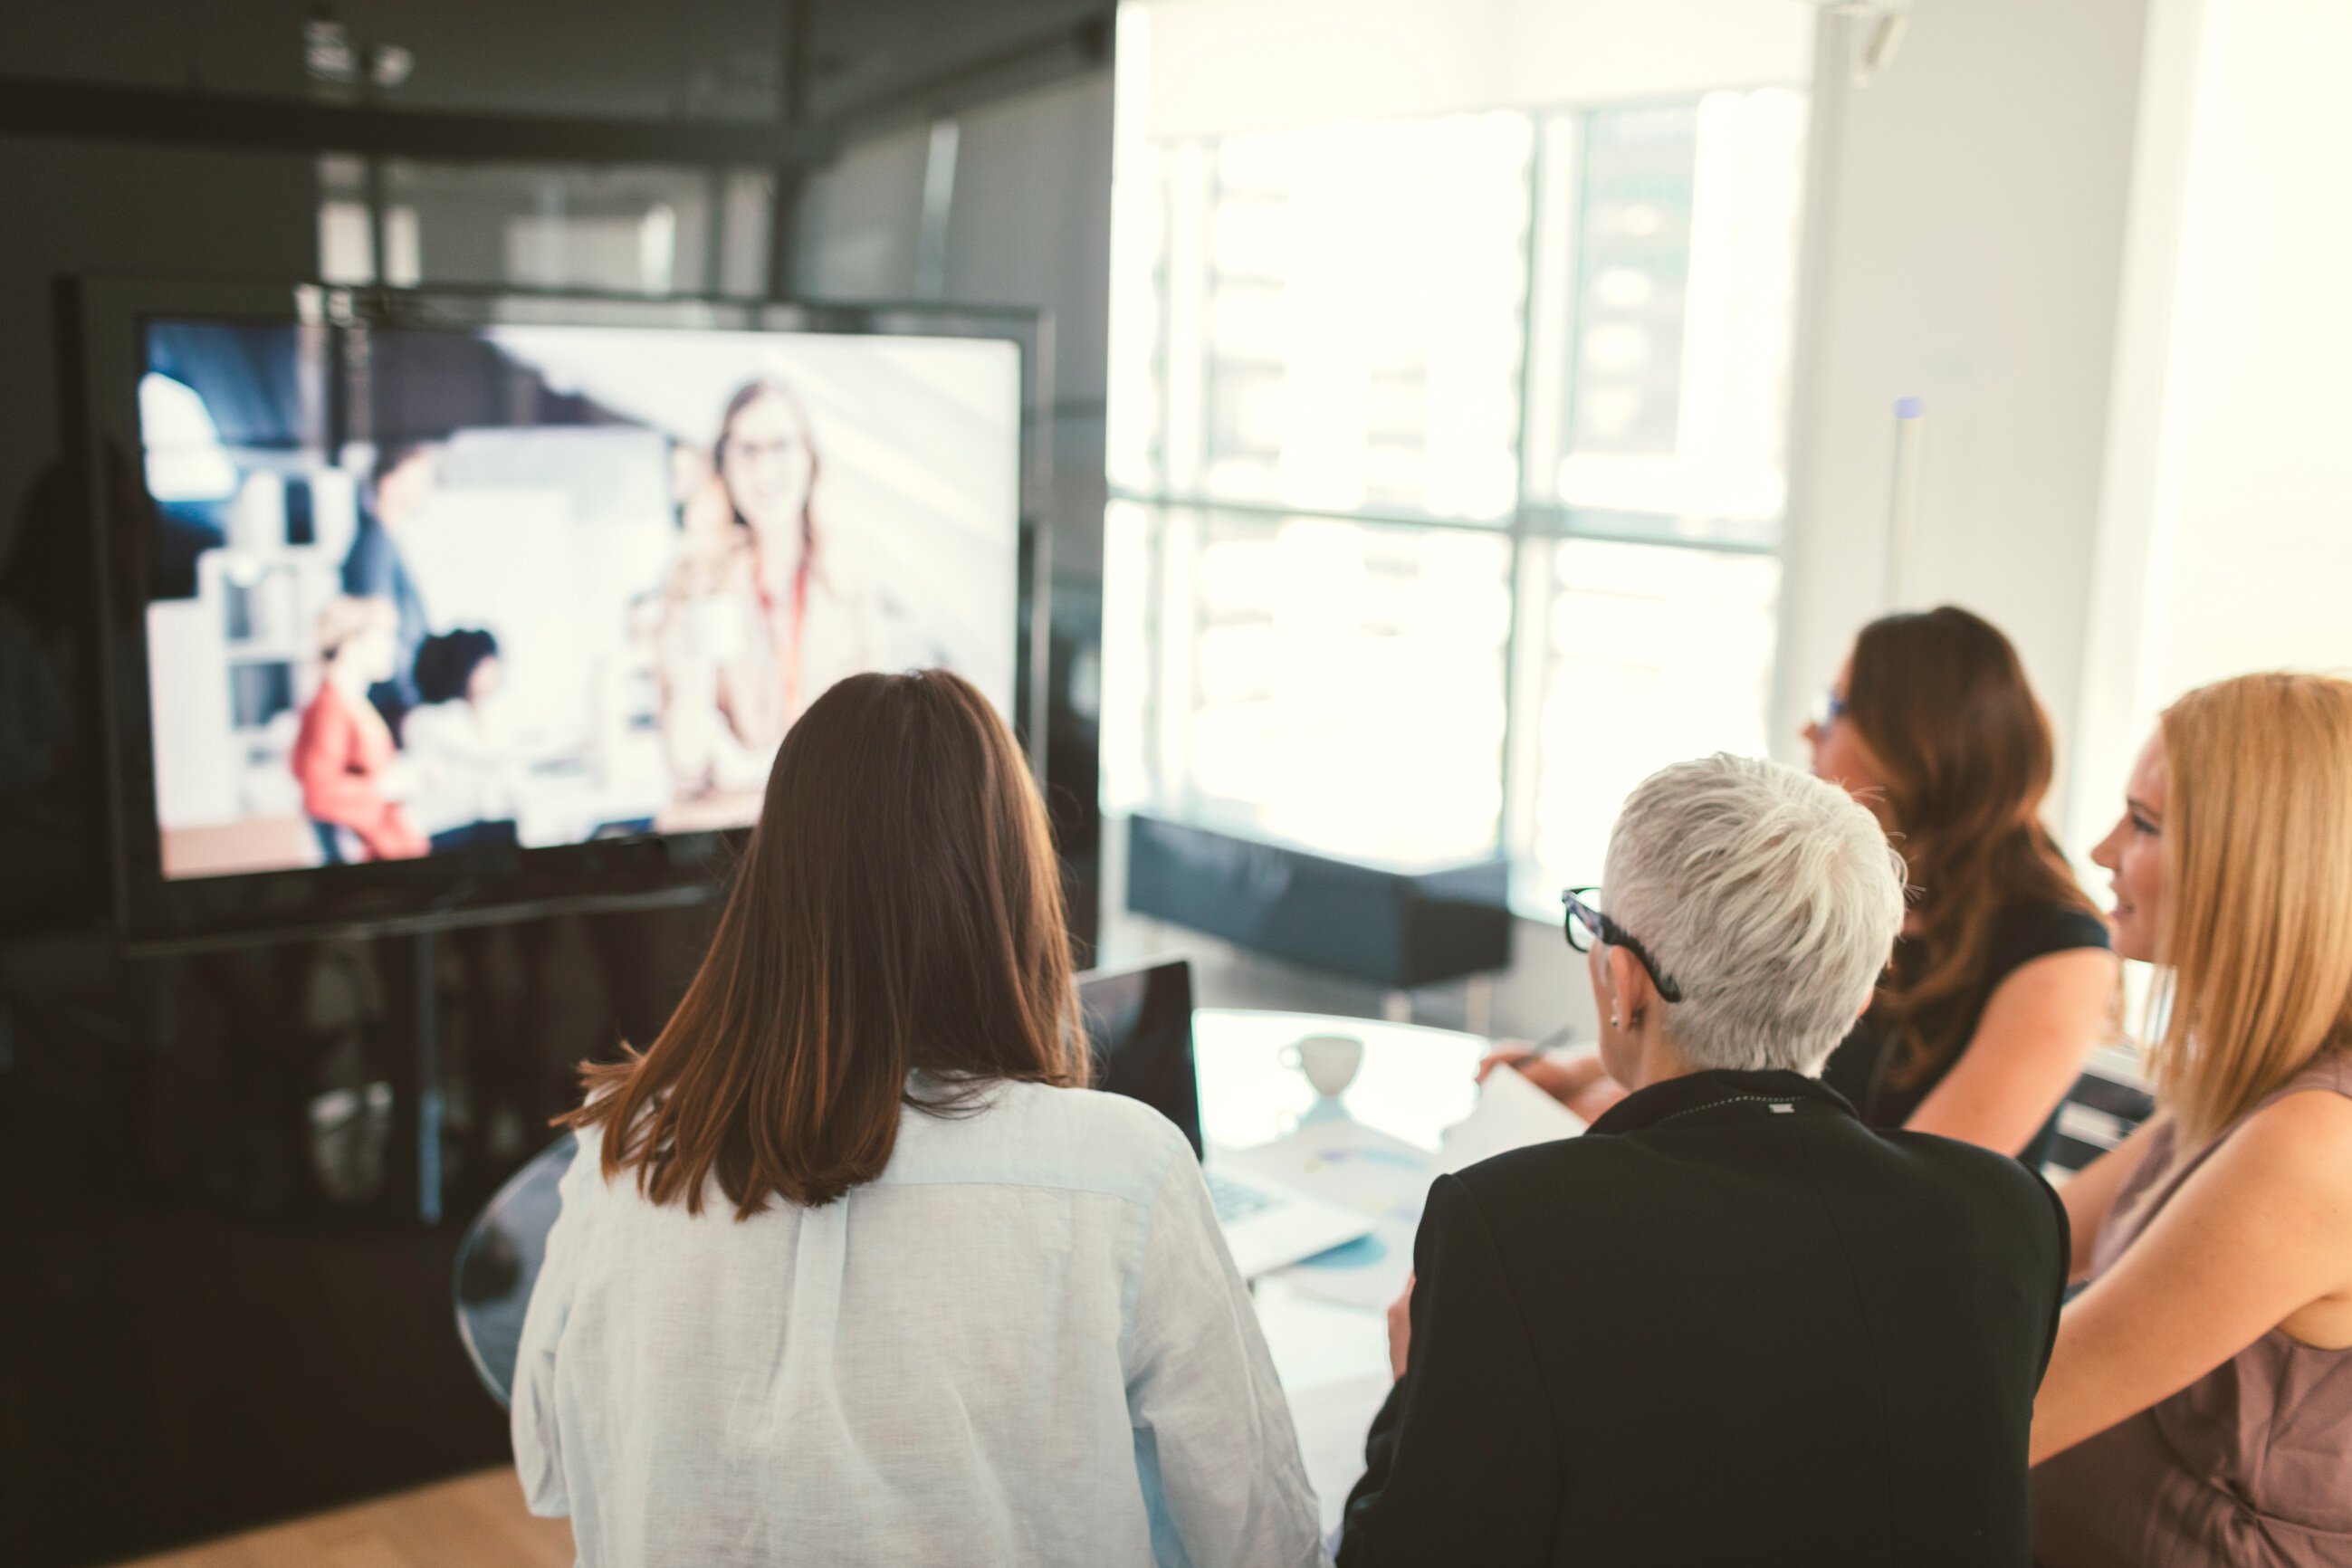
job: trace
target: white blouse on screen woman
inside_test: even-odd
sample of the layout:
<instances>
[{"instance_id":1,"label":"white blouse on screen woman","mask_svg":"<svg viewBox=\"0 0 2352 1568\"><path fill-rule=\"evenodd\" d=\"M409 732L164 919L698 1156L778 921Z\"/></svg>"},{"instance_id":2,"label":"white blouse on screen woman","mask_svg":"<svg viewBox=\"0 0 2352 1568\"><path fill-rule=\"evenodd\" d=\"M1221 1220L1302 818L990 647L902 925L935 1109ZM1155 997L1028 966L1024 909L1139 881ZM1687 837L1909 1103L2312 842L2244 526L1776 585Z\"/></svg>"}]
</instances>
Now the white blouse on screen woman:
<instances>
[{"instance_id":1,"label":"white blouse on screen woman","mask_svg":"<svg viewBox=\"0 0 2352 1568\"><path fill-rule=\"evenodd\" d=\"M1006 1083L977 1115L943 1119L908 1109L883 1176L820 1209L777 1204L740 1224L714 1182L701 1216L644 1200L631 1173L605 1184L594 1135L583 1136L522 1333L511 1406L516 1462L533 1512L570 1516L583 1564L1172 1565L1287 1568L1327 1562L1291 1420L1245 1289L1226 1252L1192 1149L1170 1122L1135 1101L1090 1091Z\"/></svg>"}]
</instances>

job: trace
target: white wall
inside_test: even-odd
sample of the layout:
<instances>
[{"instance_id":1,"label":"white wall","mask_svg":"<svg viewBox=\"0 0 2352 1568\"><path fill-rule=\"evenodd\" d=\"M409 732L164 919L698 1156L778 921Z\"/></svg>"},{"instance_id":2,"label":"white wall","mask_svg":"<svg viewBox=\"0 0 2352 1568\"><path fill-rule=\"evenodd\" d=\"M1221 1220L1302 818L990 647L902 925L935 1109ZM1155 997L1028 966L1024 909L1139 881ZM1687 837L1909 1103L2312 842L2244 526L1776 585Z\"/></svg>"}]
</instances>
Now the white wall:
<instances>
[{"instance_id":1,"label":"white wall","mask_svg":"<svg viewBox=\"0 0 2352 1568\"><path fill-rule=\"evenodd\" d=\"M2285 667L2352 673L2352 209L2344 201L2352 121L2345 74L2352 66L2352 8L2336 0L2202 0L2201 66L2193 83L2178 285L2169 327L2169 371L2152 501L2145 518L2116 518L2116 529L2147 531L2147 616L2133 723L2103 763L2117 783L2158 707L2192 686L2248 670Z\"/></svg>"},{"instance_id":2,"label":"white wall","mask_svg":"<svg viewBox=\"0 0 2352 1568\"><path fill-rule=\"evenodd\" d=\"M1954 601L1982 613L2011 634L2063 737L2079 707L2140 85L2146 0L1923 0L1895 57L1866 87L1853 87L1844 68L1843 22L1826 27L1816 89L1814 214L1809 237L1807 318L1801 330L1788 577L1775 729L1789 755L1810 693L1828 683L1857 628L1888 608L1885 577L1895 400L1921 395L1927 409L1925 473L1905 608Z\"/></svg>"},{"instance_id":3,"label":"white wall","mask_svg":"<svg viewBox=\"0 0 2352 1568\"><path fill-rule=\"evenodd\" d=\"M2352 128L2346 72L2352 69L2352 7L2338 0L2232 0L2215 8L2197 116L2174 342L2168 468L2162 487L2171 531L2169 580L2152 584L2158 623L2155 692L2159 700L2218 677L2266 667L2352 667L2352 205L2346 202Z\"/></svg>"},{"instance_id":4,"label":"white wall","mask_svg":"<svg viewBox=\"0 0 2352 1568\"><path fill-rule=\"evenodd\" d=\"M1803 83L1808 75L1816 7L1803 0L1150 0L1150 136L1218 135L1240 130L1352 120L1691 96L1712 88Z\"/></svg>"}]
</instances>

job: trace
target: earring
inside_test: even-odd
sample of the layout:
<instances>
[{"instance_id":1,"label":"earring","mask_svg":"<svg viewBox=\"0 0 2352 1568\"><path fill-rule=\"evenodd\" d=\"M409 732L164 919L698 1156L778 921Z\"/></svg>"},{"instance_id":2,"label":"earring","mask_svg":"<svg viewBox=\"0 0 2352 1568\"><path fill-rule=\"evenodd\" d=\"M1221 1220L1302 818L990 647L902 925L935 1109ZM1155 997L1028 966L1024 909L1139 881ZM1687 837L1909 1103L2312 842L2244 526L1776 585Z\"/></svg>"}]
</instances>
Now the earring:
<instances>
[{"instance_id":1,"label":"earring","mask_svg":"<svg viewBox=\"0 0 2352 1568\"><path fill-rule=\"evenodd\" d=\"M1610 1019L1612 1028L1622 1028L1622 1019L1616 1015L1612 1014Z\"/></svg>"}]
</instances>

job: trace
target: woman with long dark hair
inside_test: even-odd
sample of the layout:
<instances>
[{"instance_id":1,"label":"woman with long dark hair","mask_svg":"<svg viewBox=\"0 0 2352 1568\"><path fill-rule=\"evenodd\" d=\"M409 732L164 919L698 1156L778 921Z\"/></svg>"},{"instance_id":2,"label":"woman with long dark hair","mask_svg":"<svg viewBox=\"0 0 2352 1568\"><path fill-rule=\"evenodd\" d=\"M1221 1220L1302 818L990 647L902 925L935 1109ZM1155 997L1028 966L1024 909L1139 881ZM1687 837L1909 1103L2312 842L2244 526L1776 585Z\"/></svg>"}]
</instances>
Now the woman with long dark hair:
<instances>
[{"instance_id":1,"label":"woman with long dark hair","mask_svg":"<svg viewBox=\"0 0 2352 1568\"><path fill-rule=\"evenodd\" d=\"M1056 864L1041 801L1010 731L976 689L950 673L848 677L815 701L781 744L758 823L706 959L667 1029L643 1052L587 1070L580 1142L520 1346L512 1419L518 1465L535 1511L570 1515L583 1563L637 1563L1308 1564L1321 1558L1317 1511L1269 1357L1184 1136L1141 1104L1089 1091Z\"/></svg>"},{"instance_id":2,"label":"woman with long dark hair","mask_svg":"<svg viewBox=\"0 0 2352 1568\"><path fill-rule=\"evenodd\" d=\"M2012 1153L2037 1168L2047 1156L2059 1105L2095 1046L2113 1033L2117 973L2105 926L2040 816L2055 766L2053 731L2013 647L1997 628L1967 610L1948 606L1885 616L1866 626L1805 730L1816 774L1839 784L1874 812L1906 860L1914 902L1874 1005L1831 1058L1822 1079L1853 1102L1869 1125L1938 1133ZM1621 1093L1591 1057L1564 1060L1503 1056L1588 1118Z\"/></svg>"},{"instance_id":3,"label":"woman with long dark hair","mask_svg":"<svg viewBox=\"0 0 2352 1568\"><path fill-rule=\"evenodd\" d=\"M2117 973L2105 925L2040 816L2055 765L2052 728L2007 637L1965 609L1948 607L1884 617L1862 630L1844 670L1807 730L1816 773L1841 784L1876 813L1906 861L1916 900L1874 1004L1823 1074L1875 1123L1945 1134L2010 1152L2038 1166L2046 1156L2058 1107L2095 1046L2114 1034Z\"/></svg>"}]
</instances>

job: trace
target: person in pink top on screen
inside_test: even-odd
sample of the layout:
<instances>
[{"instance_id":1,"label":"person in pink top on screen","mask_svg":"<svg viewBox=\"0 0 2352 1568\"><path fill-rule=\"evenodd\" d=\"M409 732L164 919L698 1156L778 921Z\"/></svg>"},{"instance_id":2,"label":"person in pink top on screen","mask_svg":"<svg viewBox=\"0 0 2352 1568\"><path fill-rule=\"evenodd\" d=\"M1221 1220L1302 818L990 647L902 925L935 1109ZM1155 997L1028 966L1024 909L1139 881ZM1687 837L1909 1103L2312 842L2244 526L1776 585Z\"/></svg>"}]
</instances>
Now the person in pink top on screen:
<instances>
[{"instance_id":1,"label":"person in pink top on screen","mask_svg":"<svg viewBox=\"0 0 2352 1568\"><path fill-rule=\"evenodd\" d=\"M390 679L397 659L397 612L390 599L342 596L331 601L318 617L318 643L324 677L304 712L289 762L302 790L304 806L329 865L347 860L343 832L355 836L364 860L416 858L427 853L428 842L394 796L388 775L395 766L395 738L366 695L372 684Z\"/></svg>"}]
</instances>

